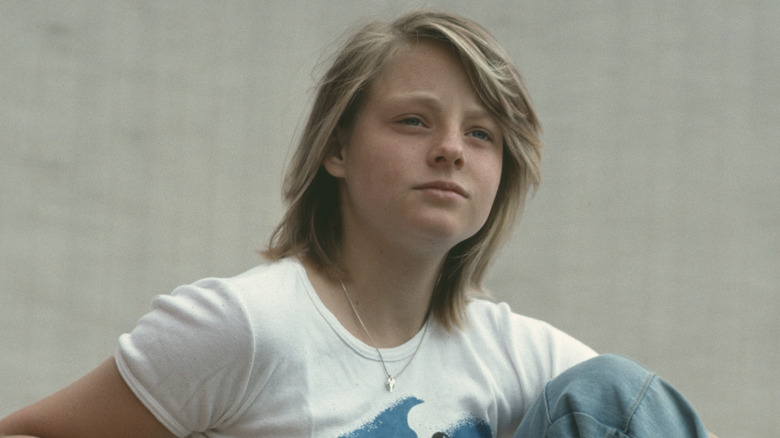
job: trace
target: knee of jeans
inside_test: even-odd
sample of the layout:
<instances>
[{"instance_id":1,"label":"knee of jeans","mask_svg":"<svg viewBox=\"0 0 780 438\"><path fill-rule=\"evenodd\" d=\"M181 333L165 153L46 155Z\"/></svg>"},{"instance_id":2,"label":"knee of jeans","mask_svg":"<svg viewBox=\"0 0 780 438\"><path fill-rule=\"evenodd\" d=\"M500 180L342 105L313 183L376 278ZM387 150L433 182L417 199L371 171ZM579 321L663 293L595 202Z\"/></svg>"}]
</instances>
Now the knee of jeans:
<instances>
[{"instance_id":1,"label":"knee of jeans","mask_svg":"<svg viewBox=\"0 0 780 438\"><path fill-rule=\"evenodd\" d=\"M598 418L616 427L620 428L628 419L643 393L652 380L654 374L633 360L615 354L605 354L586 361L571 368L552 381L548 383L545 393L550 421L574 412L578 412Z\"/></svg>"},{"instance_id":2,"label":"knee of jeans","mask_svg":"<svg viewBox=\"0 0 780 438\"><path fill-rule=\"evenodd\" d=\"M640 380L644 381L650 371L642 365L632 359L616 354L602 354L579 364L569 370L586 375L606 378L606 382L622 382L626 380Z\"/></svg>"}]
</instances>

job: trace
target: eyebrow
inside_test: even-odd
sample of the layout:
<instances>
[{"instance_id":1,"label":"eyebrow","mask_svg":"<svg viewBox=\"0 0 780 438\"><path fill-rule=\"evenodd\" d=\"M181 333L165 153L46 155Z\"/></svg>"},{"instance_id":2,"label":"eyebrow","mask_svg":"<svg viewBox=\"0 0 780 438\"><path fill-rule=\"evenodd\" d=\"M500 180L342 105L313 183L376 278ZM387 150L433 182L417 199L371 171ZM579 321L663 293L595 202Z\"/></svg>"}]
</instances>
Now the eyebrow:
<instances>
[{"instance_id":1,"label":"eyebrow","mask_svg":"<svg viewBox=\"0 0 780 438\"><path fill-rule=\"evenodd\" d=\"M392 104L420 103L434 109L438 109L442 107L441 101L431 94L424 92L406 92L392 95L387 98L387 101Z\"/></svg>"},{"instance_id":2,"label":"eyebrow","mask_svg":"<svg viewBox=\"0 0 780 438\"><path fill-rule=\"evenodd\" d=\"M397 104L418 103L435 110L441 110L444 105L442 104L440 100L433 95L423 91L417 92L407 92L394 95L388 97L387 101L394 105ZM486 118L495 121L493 115L482 105L477 106L473 106L467 109L466 114L468 118Z\"/></svg>"}]
</instances>

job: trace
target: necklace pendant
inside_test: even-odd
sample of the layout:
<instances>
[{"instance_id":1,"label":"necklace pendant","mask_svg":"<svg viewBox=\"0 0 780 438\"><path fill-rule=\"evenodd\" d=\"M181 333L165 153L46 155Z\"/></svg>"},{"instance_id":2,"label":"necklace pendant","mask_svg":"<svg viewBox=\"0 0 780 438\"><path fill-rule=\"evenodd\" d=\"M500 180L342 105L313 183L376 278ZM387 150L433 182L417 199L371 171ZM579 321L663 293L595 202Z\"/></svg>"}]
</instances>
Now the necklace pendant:
<instances>
[{"instance_id":1,"label":"necklace pendant","mask_svg":"<svg viewBox=\"0 0 780 438\"><path fill-rule=\"evenodd\" d=\"M386 386L389 392L393 392L393 389L395 385L395 379L391 376L388 375L387 381L386 382Z\"/></svg>"}]
</instances>

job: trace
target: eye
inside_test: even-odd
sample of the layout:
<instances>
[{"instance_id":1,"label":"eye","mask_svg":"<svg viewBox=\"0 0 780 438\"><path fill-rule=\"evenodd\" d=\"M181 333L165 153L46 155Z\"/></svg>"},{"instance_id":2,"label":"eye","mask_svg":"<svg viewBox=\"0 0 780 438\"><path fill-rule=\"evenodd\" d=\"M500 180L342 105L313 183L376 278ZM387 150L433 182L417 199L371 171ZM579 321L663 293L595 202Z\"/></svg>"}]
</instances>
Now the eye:
<instances>
[{"instance_id":1,"label":"eye","mask_svg":"<svg viewBox=\"0 0 780 438\"><path fill-rule=\"evenodd\" d=\"M423 126L423 123L421 119L417 117L406 117L400 120L399 119L399 123L409 126Z\"/></svg>"},{"instance_id":2,"label":"eye","mask_svg":"<svg viewBox=\"0 0 780 438\"><path fill-rule=\"evenodd\" d=\"M466 135L469 135L481 140L490 141L492 141L492 137L490 133L484 130L480 129L476 129L471 131Z\"/></svg>"}]
</instances>

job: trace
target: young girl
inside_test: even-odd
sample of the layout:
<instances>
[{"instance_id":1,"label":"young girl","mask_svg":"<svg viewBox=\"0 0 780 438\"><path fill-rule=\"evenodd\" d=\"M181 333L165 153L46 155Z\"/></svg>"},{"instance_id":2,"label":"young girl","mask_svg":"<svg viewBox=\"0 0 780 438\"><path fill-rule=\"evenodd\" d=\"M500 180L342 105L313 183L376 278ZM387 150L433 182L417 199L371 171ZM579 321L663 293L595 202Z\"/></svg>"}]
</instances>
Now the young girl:
<instances>
[{"instance_id":1,"label":"young girl","mask_svg":"<svg viewBox=\"0 0 780 438\"><path fill-rule=\"evenodd\" d=\"M487 267L519 214L529 188L539 183L539 124L519 74L494 39L475 23L454 15L421 10L390 23L378 22L365 26L347 42L324 77L285 182L285 197L290 205L266 252L269 263L230 279L206 279L154 299L151 310L131 333L121 336L116 355L75 384L0 421L0 433L44 436L245 437L269 436L386 437L595 436L707 436L697 416L671 387L633 362L614 356L603 356L545 323L512 313L507 306L476 298Z\"/></svg>"}]
</instances>

